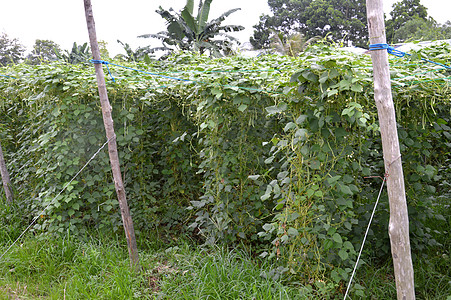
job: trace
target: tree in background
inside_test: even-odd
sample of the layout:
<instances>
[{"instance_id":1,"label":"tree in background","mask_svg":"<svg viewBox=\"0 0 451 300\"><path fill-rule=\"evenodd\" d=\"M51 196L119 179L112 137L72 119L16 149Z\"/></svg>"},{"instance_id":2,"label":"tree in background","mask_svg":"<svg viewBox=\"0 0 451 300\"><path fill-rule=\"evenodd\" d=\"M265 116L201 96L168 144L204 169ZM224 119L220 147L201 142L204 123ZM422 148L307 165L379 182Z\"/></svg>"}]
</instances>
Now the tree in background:
<instances>
[{"instance_id":1,"label":"tree in background","mask_svg":"<svg viewBox=\"0 0 451 300\"><path fill-rule=\"evenodd\" d=\"M403 0L393 4L392 12L390 12L391 19L387 20L387 40L391 43L400 43L412 41L425 41L447 39L451 38L451 22L447 21L445 24L441 25L428 15L426 7L420 4L420 0Z\"/></svg>"},{"instance_id":2,"label":"tree in background","mask_svg":"<svg viewBox=\"0 0 451 300\"><path fill-rule=\"evenodd\" d=\"M451 21L447 20L449 21L446 21L443 25L442 23L441 28L443 33L446 37L447 38L451 38Z\"/></svg>"},{"instance_id":3,"label":"tree in background","mask_svg":"<svg viewBox=\"0 0 451 300\"><path fill-rule=\"evenodd\" d=\"M37 39L33 47L33 51L26 57L27 63L35 65L52 61L56 61L58 58L56 53L60 52L61 50L60 46L54 42L50 40L43 40Z\"/></svg>"},{"instance_id":4,"label":"tree in background","mask_svg":"<svg viewBox=\"0 0 451 300\"><path fill-rule=\"evenodd\" d=\"M255 30L253 36L250 40L255 49L269 48L270 44L269 38L272 29L283 33L286 35L297 33L303 33L307 39L317 36L323 36L330 35L334 40L347 42L349 41L358 46L362 46L366 45L368 38L366 15L366 4L365 0L358 0L354 1L342 0L268 0L268 4L274 16L264 15L260 17L260 22L254 26Z\"/></svg>"},{"instance_id":5,"label":"tree in background","mask_svg":"<svg viewBox=\"0 0 451 300\"><path fill-rule=\"evenodd\" d=\"M5 66L10 64L14 64L20 62L24 57L25 47L18 42L20 41L16 38L12 39L5 33L0 34L0 66Z\"/></svg>"},{"instance_id":6,"label":"tree in background","mask_svg":"<svg viewBox=\"0 0 451 300\"><path fill-rule=\"evenodd\" d=\"M402 42L417 41L427 41L449 39L451 38L451 29L448 24L441 25L437 23L434 19L430 17L426 20L421 19L417 17L415 17L408 21L401 27L397 30L394 36L394 41L398 43Z\"/></svg>"},{"instance_id":7,"label":"tree in background","mask_svg":"<svg viewBox=\"0 0 451 300\"><path fill-rule=\"evenodd\" d=\"M344 42L352 42L353 45L364 46L368 44L368 35L366 15L366 4L365 0L347 1L349 0L317 0L311 2L304 12L305 24L306 25L305 32L308 37L331 35L334 40L340 40Z\"/></svg>"},{"instance_id":8,"label":"tree in background","mask_svg":"<svg viewBox=\"0 0 451 300\"><path fill-rule=\"evenodd\" d=\"M421 20L427 22L428 18L427 8L421 4L420 5L420 0L403 0L393 4L392 9L390 13L391 19L387 20L386 25L386 29L387 39L390 43L394 43L399 42L395 37L398 30L402 27L409 21L416 19Z\"/></svg>"},{"instance_id":9,"label":"tree in background","mask_svg":"<svg viewBox=\"0 0 451 300\"><path fill-rule=\"evenodd\" d=\"M245 27L238 25L221 25L227 16L241 9L238 8L227 11L218 18L208 22L208 18L210 10L211 0L200 1L197 16L193 17L194 9L194 0L187 0L185 7L179 14L172 9L166 10L161 7L156 12L167 21L167 31L160 32L156 34L147 34L138 36L144 38L156 38L162 40L163 46L151 49L154 51L162 50L163 51L184 50L196 51L202 54L208 51L214 56L220 56L231 52L233 43L238 40L226 33L240 31ZM216 36L223 36L217 40Z\"/></svg>"}]
</instances>

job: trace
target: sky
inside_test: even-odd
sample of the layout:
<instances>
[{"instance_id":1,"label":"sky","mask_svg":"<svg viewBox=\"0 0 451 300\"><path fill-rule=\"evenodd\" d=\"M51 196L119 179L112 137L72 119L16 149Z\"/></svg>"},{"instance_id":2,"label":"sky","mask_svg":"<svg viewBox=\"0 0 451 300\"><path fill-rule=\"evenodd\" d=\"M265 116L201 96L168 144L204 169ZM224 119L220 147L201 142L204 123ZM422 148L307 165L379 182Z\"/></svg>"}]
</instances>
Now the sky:
<instances>
[{"instance_id":1,"label":"sky","mask_svg":"<svg viewBox=\"0 0 451 300\"><path fill-rule=\"evenodd\" d=\"M54 41L64 49L70 49L74 41L80 44L89 42L84 11L83 0L3 0L0 12L0 32L6 32L10 38L17 38L30 51L36 39L46 39ZM154 40L137 38L139 34L156 33L165 29L164 21L155 11L160 5L166 9L173 8L178 11L182 9L187 0L91 0L96 26L98 40L107 41L110 54L114 55L123 52L122 47L117 43L118 39L131 45L133 49L150 44L160 46L159 42ZM246 42L253 33L253 25L257 24L260 15L270 13L266 0L213 0L210 13L210 19L218 17L225 11L235 8L241 8L241 10L234 13L227 18L225 24L243 25L246 30L232 34L242 42ZM428 8L428 14L442 24L450 19L449 14L451 7L451 0L421 0L422 4ZM384 0L384 11L389 14L392 4L399 0Z\"/></svg>"}]
</instances>

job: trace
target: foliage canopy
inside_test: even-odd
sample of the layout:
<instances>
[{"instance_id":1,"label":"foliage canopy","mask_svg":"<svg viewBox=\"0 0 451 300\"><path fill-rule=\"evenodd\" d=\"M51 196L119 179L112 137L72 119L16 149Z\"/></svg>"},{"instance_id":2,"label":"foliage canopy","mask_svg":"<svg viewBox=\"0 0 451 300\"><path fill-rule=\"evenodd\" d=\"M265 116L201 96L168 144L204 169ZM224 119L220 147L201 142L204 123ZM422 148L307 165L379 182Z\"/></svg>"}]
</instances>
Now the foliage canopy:
<instances>
[{"instance_id":1,"label":"foliage canopy","mask_svg":"<svg viewBox=\"0 0 451 300\"><path fill-rule=\"evenodd\" d=\"M185 230L207 243L242 243L259 247L261 256L279 259L281 267L265 275L271 278L286 273L307 285L314 283L311 293L323 299L331 287L338 289L349 276L380 182L365 177L382 175L384 169L372 83L371 64L368 56L357 56L323 43L310 47L297 58L266 55L255 59L232 57L216 59L184 52L170 56L168 60L134 63L127 66L152 72L157 75L139 75L128 69L113 69L116 83L108 82L125 184L138 236L153 228L179 231ZM1 73L18 79L0 77L0 137L24 215L33 216L50 203L50 208L33 228L35 232L82 232L91 227L116 230L122 226L106 153L102 153L62 195L50 202L59 190L105 141L93 70L84 66L56 62L45 65L19 65L1 69ZM410 217L413 252L419 256L423 248L437 244L426 221L447 222L434 208L450 200L451 164L451 132L449 74L446 69L438 69L420 60L425 57L447 64L451 61L450 45L442 44L413 53L410 58L393 58L390 62ZM388 204L384 194L369 239L368 256L382 258L390 254L387 230ZM184 80L171 80L167 77L176 77ZM445 225L441 234L447 234Z\"/></svg>"},{"instance_id":2,"label":"foliage canopy","mask_svg":"<svg viewBox=\"0 0 451 300\"><path fill-rule=\"evenodd\" d=\"M19 62L23 59L24 54L25 50L25 47L19 43L18 39L14 38L12 39L5 33L0 34L0 67L5 66Z\"/></svg>"},{"instance_id":3,"label":"foliage canopy","mask_svg":"<svg viewBox=\"0 0 451 300\"><path fill-rule=\"evenodd\" d=\"M57 54L61 52L60 46L54 42L50 40L41 40L37 39L33 47L33 51L28 55L26 59L28 64L37 64L44 63L50 61L54 61L58 59Z\"/></svg>"},{"instance_id":4,"label":"foliage canopy","mask_svg":"<svg viewBox=\"0 0 451 300\"><path fill-rule=\"evenodd\" d=\"M387 30L387 40L391 43L400 43L412 41L428 41L450 39L451 37L451 27L449 21L444 24L438 24L432 17L428 16L427 8L421 4L419 0L403 0L393 4L392 11L389 13L391 18L387 20L386 26Z\"/></svg>"},{"instance_id":5,"label":"foliage canopy","mask_svg":"<svg viewBox=\"0 0 451 300\"><path fill-rule=\"evenodd\" d=\"M283 33L287 35L298 33L305 35L307 39L317 36L325 37L327 35L331 36L333 40L346 42L351 41L357 46L363 46L367 43L368 37L366 15L366 5L364 0L353 1L339 0L319 0L315 1L309 0L268 0L268 4L274 16L262 15L259 22L255 27L254 35L250 40L252 44L256 49L269 48L269 39L272 29Z\"/></svg>"}]
</instances>

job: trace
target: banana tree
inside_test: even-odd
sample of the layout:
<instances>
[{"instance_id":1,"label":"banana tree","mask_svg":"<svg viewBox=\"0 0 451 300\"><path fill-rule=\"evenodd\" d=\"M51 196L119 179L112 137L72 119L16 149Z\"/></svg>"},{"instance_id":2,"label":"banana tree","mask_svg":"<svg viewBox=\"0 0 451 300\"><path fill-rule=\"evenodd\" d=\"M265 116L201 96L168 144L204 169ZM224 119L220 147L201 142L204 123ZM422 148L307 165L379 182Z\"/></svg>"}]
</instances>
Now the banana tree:
<instances>
[{"instance_id":1,"label":"banana tree","mask_svg":"<svg viewBox=\"0 0 451 300\"><path fill-rule=\"evenodd\" d=\"M167 30L154 34L147 34L138 36L144 38L156 38L162 40L163 46L151 49L155 51L161 50L165 51L184 50L196 51L202 54L207 51L214 56L220 56L231 52L233 43L238 42L236 38L232 37L227 33L241 31L245 27L238 25L222 25L222 22L231 14L241 9L239 8L231 9L224 13L218 18L208 21L212 0L200 1L196 17L194 17L194 0L187 0L186 5L180 13L175 12L172 8L166 10L161 7L156 12L167 22Z\"/></svg>"},{"instance_id":2,"label":"banana tree","mask_svg":"<svg viewBox=\"0 0 451 300\"><path fill-rule=\"evenodd\" d=\"M87 63L91 58L91 52L90 48L87 43L82 44L84 45L79 45L75 42L74 41L71 51L66 50L65 49L63 53L58 50L59 49L54 49L56 56L58 60L66 62L72 64Z\"/></svg>"}]
</instances>

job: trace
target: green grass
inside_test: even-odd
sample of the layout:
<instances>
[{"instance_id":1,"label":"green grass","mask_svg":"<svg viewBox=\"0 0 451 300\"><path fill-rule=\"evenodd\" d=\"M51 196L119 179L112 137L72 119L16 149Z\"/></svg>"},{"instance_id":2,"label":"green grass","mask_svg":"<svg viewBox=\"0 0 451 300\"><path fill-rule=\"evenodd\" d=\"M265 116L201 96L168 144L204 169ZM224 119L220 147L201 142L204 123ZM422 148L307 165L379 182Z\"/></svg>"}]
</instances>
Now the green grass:
<instances>
[{"instance_id":1,"label":"green grass","mask_svg":"<svg viewBox=\"0 0 451 300\"><path fill-rule=\"evenodd\" d=\"M270 270L270 265L257 265L254 259L241 250L228 251L218 248L203 250L192 246L190 242L180 241L171 247L160 248L161 243L148 243L140 254L142 271L134 273L129 266L128 256L125 241L116 237L87 237L81 240L67 236L59 237L38 237L30 236L21 243L13 247L0 263L0 299L296 299L300 293L298 289L286 286L279 280L266 279L259 275ZM4 243L0 248L3 252L8 244Z\"/></svg>"},{"instance_id":2,"label":"green grass","mask_svg":"<svg viewBox=\"0 0 451 300\"><path fill-rule=\"evenodd\" d=\"M280 279L275 280L261 274L270 274L275 267L239 249L228 250L217 247L203 249L187 239L165 240L149 235L139 241L141 270L133 273L129 265L126 243L122 237L110 235L93 235L80 239L68 236L54 237L50 236L38 237L29 234L27 238L12 248L0 263L0 299L256 299L325 299L325 296L311 296L315 293L308 287L301 288ZM434 249L428 249L428 258L417 257L414 262L417 299L447 299L451 294L451 285L450 260L448 254ZM357 273L354 283L364 287L365 295L364 299L396 299L396 291L391 262L373 262L361 267ZM342 295L331 291L323 290L329 299L342 299ZM2 254L11 241L0 241L0 248ZM361 299L353 293L350 299ZM436 256L430 256L435 250Z\"/></svg>"},{"instance_id":3,"label":"green grass","mask_svg":"<svg viewBox=\"0 0 451 300\"><path fill-rule=\"evenodd\" d=\"M177 248L171 251L172 255L181 276L175 276L173 280L164 281L161 287L160 297L166 296L167 299L202 299L296 299L300 297L302 291L297 289L284 286L282 282L273 280L269 278L265 279L261 273L270 269L268 265L259 266L254 263L254 259L244 252L240 250L225 251L224 249L200 250L194 255L191 254L187 256L187 251Z\"/></svg>"},{"instance_id":4,"label":"green grass","mask_svg":"<svg viewBox=\"0 0 451 300\"><path fill-rule=\"evenodd\" d=\"M335 287L326 283L321 287L316 283L316 292L312 287L297 285L274 277L274 270L278 267L256 257L243 250L217 247L202 248L188 238L159 236L153 233L139 234L138 245L140 252L141 271L134 272L129 265L126 241L122 236L92 232L82 238L67 235L55 236L36 236L29 232L24 239L14 246L0 261L0 299L175 299L343 299L344 286ZM436 239L441 245L427 247L422 253L414 253L414 268L417 299L438 300L451 300L451 236L440 234L435 230L444 223L429 224ZM353 289L348 299L396 299L396 291L392 265L389 258L385 260L377 260L366 259L367 263L360 267L354 279L354 287L358 285L363 289L365 296L359 298ZM0 223L0 256L21 231L20 219L13 219ZM447 215L447 224L451 223L451 216Z\"/></svg>"},{"instance_id":5,"label":"green grass","mask_svg":"<svg viewBox=\"0 0 451 300\"><path fill-rule=\"evenodd\" d=\"M67 299L133 299L133 291L132 287L140 277L132 274L128 264L127 258L120 244L116 241L91 240L87 242L79 241L66 236L54 238L50 237L40 238L29 237L21 245L13 247L0 264L1 271L0 276L0 295L5 298L14 295L18 295L24 299L63 299L66 295Z\"/></svg>"}]
</instances>

